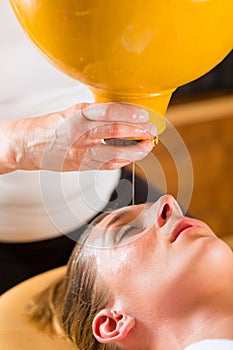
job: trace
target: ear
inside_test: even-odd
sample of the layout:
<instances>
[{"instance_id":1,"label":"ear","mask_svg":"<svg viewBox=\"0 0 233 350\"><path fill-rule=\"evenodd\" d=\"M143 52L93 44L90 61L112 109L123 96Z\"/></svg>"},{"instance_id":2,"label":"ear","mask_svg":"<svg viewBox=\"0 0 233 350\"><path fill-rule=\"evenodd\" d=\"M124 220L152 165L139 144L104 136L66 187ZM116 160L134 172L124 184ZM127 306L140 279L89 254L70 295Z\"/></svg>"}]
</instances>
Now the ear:
<instances>
[{"instance_id":1,"label":"ear","mask_svg":"<svg viewBox=\"0 0 233 350\"><path fill-rule=\"evenodd\" d=\"M135 319L127 314L106 308L100 311L95 317L93 321L92 326L93 333L96 339L101 343L112 343L121 340L125 339L130 331L135 325Z\"/></svg>"}]
</instances>

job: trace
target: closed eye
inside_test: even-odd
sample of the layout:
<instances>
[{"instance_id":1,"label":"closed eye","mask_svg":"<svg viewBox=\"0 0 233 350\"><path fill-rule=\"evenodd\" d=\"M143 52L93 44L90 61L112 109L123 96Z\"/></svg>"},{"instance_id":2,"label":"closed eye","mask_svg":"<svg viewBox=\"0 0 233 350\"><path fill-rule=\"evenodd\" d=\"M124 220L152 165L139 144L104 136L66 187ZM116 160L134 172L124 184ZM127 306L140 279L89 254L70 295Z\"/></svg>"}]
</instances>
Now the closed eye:
<instances>
[{"instance_id":1,"label":"closed eye","mask_svg":"<svg viewBox=\"0 0 233 350\"><path fill-rule=\"evenodd\" d=\"M128 240L131 237L136 235L139 234L144 231L145 228L144 227L140 227L135 225L129 225L131 226L126 226L116 234L115 241L117 243L127 238Z\"/></svg>"}]
</instances>

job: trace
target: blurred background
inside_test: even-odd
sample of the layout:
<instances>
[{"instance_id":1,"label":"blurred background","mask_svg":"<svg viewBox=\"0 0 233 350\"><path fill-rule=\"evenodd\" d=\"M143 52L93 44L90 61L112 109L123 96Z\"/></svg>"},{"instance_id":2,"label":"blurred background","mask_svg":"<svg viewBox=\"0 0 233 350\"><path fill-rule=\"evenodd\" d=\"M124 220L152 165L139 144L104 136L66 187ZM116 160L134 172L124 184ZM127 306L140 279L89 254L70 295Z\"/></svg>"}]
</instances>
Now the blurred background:
<instances>
[{"instance_id":1,"label":"blurred background","mask_svg":"<svg viewBox=\"0 0 233 350\"><path fill-rule=\"evenodd\" d=\"M220 235L233 249L233 225L232 221L233 215L233 142L233 51L211 71L204 76L195 81L177 89L172 98L166 116L167 120L174 126L182 138L187 148L191 158L194 177L194 186L188 211L195 217L202 219L210 225L216 234ZM166 191L177 197L178 186L179 182L176 165L173 157L161 141L154 149L153 154L162 168L166 179ZM138 162L136 166L136 171L156 186L163 189L163 185L153 169L153 160L149 155L145 160ZM177 151L176 158L182 162L182 152ZM189 183L189 173L187 172L187 183Z\"/></svg>"}]
</instances>

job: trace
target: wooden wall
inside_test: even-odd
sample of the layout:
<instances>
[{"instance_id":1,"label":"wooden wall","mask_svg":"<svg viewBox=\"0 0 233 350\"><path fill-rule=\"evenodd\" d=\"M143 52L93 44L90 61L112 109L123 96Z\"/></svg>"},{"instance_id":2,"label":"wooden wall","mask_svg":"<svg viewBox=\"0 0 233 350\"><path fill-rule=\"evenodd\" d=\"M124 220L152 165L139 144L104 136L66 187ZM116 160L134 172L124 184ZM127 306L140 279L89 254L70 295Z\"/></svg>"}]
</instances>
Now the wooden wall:
<instances>
[{"instance_id":1,"label":"wooden wall","mask_svg":"<svg viewBox=\"0 0 233 350\"><path fill-rule=\"evenodd\" d=\"M175 105L170 107L166 116L169 121L173 124L186 145L191 158L194 177L194 185L189 208L189 212L194 216L203 220L209 224L215 232L220 236L233 248L233 95L229 95L221 97ZM182 160L183 154L178 150L174 161L169 152L162 142L153 149L153 154L137 164L136 170L141 176L145 176L150 182L164 190L164 184L161 185L161 176L157 176L158 172L156 162L162 169L166 180L167 192L172 194L177 197L179 185L179 178L176 166L177 160L184 163L184 167L182 171L184 172L186 167L186 159ZM189 185L190 180L187 175L184 181Z\"/></svg>"}]
</instances>

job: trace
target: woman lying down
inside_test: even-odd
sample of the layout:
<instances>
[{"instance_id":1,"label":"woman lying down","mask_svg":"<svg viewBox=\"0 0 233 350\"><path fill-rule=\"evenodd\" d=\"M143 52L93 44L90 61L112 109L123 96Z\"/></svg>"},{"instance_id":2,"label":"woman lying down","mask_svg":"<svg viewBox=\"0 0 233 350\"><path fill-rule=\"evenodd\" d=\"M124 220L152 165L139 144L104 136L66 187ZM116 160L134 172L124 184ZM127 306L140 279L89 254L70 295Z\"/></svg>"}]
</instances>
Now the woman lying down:
<instances>
[{"instance_id":1,"label":"woman lying down","mask_svg":"<svg viewBox=\"0 0 233 350\"><path fill-rule=\"evenodd\" d=\"M66 276L34 299L30 306L30 316L44 328L66 334L79 350L106 349L148 350L233 349L233 255L231 250L223 241L218 238L206 224L198 220L184 217L176 201L172 196L166 195L153 204L143 204L127 207L108 213L103 214L83 233L82 242L77 243L69 262Z\"/></svg>"}]
</instances>

